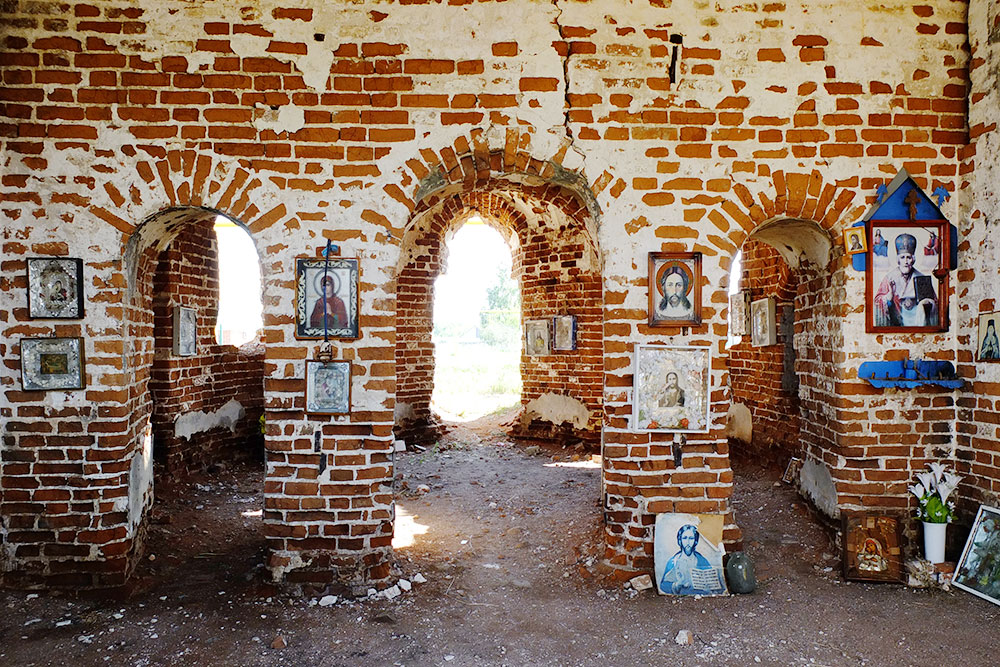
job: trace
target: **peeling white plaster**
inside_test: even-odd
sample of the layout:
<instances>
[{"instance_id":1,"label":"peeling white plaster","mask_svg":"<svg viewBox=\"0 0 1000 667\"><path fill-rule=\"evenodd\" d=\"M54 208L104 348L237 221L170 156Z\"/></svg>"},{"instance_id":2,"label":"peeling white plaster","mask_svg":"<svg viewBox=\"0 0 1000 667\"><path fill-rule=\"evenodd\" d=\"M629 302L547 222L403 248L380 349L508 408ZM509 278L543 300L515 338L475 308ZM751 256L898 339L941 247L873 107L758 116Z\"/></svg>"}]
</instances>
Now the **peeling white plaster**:
<instances>
[{"instance_id":1,"label":"peeling white plaster","mask_svg":"<svg viewBox=\"0 0 1000 667\"><path fill-rule=\"evenodd\" d=\"M536 418L557 424L570 423L573 427L581 429L585 428L590 417L590 413L585 404L574 398L564 395L552 393L546 393L531 401L525 407L525 416Z\"/></svg>"},{"instance_id":2,"label":"peeling white plaster","mask_svg":"<svg viewBox=\"0 0 1000 667\"><path fill-rule=\"evenodd\" d=\"M204 66L213 65L217 56L215 53L206 51L195 51L185 56L187 67L187 73L192 74L197 72Z\"/></svg>"},{"instance_id":3,"label":"peeling white plaster","mask_svg":"<svg viewBox=\"0 0 1000 667\"><path fill-rule=\"evenodd\" d=\"M178 416L174 425L174 432L176 437L188 439L194 434L211 430L217 428L228 428L234 432L237 422L245 416L245 410L239 401L232 399L216 411L207 413L203 411L190 412Z\"/></svg>"},{"instance_id":4,"label":"peeling white plaster","mask_svg":"<svg viewBox=\"0 0 1000 667\"><path fill-rule=\"evenodd\" d=\"M280 107L276 110L261 104L257 102L256 108L263 111L254 121L254 126L258 131L271 130L278 134L285 132L290 134L296 132L305 126L305 111L303 107L287 105Z\"/></svg>"},{"instance_id":5,"label":"peeling white plaster","mask_svg":"<svg viewBox=\"0 0 1000 667\"><path fill-rule=\"evenodd\" d=\"M0 572L8 571L13 569L15 560L15 549L14 545L8 544L7 539L8 529L4 518L0 515Z\"/></svg>"},{"instance_id":6,"label":"peeling white plaster","mask_svg":"<svg viewBox=\"0 0 1000 667\"><path fill-rule=\"evenodd\" d=\"M394 414L394 418L396 422L403 420L414 418L415 414L413 404L402 401L397 401L395 405Z\"/></svg>"},{"instance_id":7,"label":"peeling white plaster","mask_svg":"<svg viewBox=\"0 0 1000 667\"><path fill-rule=\"evenodd\" d=\"M282 566L270 566L270 570L273 583L281 583L287 573L293 570L306 567L311 563L311 559L307 560L302 558L300 552L290 551L280 552L274 551L275 555L287 556L290 560L289 564Z\"/></svg>"},{"instance_id":8,"label":"peeling white plaster","mask_svg":"<svg viewBox=\"0 0 1000 667\"><path fill-rule=\"evenodd\" d=\"M746 443L752 442L752 416L750 410L746 405L738 403L732 403L728 412L726 426L726 436L736 439Z\"/></svg>"},{"instance_id":9,"label":"peeling white plaster","mask_svg":"<svg viewBox=\"0 0 1000 667\"><path fill-rule=\"evenodd\" d=\"M839 514L836 486L828 468L824 465L812 460L806 460L800 472L799 483L801 492L812 501L817 509L832 518L837 518Z\"/></svg>"},{"instance_id":10,"label":"peeling white plaster","mask_svg":"<svg viewBox=\"0 0 1000 667\"><path fill-rule=\"evenodd\" d=\"M826 266L829 261L832 244L829 234L812 221L788 219L781 219L762 224L750 237L763 242L773 247L793 270L798 267L804 259L818 266Z\"/></svg>"},{"instance_id":11,"label":"peeling white plaster","mask_svg":"<svg viewBox=\"0 0 1000 667\"><path fill-rule=\"evenodd\" d=\"M153 487L152 430L148 426L141 448L136 451L132 459L129 475L129 492L127 500L129 517L127 531L129 536L133 535L142 518L148 505L151 504ZM119 510L124 508L115 508Z\"/></svg>"}]
</instances>

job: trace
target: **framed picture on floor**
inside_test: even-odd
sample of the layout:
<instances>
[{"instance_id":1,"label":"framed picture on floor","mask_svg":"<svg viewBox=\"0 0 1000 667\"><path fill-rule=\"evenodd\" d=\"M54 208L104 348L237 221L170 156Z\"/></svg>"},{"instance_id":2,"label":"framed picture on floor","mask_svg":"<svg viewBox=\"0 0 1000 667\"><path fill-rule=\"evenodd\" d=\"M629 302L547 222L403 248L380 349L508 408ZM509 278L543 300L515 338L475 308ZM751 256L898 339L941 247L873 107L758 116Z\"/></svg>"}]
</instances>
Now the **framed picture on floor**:
<instances>
[{"instance_id":1,"label":"framed picture on floor","mask_svg":"<svg viewBox=\"0 0 1000 667\"><path fill-rule=\"evenodd\" d=\"M710 428L709 414L710 403L711 352L708 346L668 346L636 344L634 354L633 381L633 429L640 431L690 432L708 432Z\"/></svg>"},{"instance_id":2,"label":"framed picture on floor","mask_svg":"<svg viewBox=\"0 0 1000 667\"><path fill-rule=\"evenodd\" d=\"M948 271L947 267L949 230L947 221L888 221L870 221L869 249L866 265L866 331L877 333L910 332L937 332L947 330Z\"/></svg>"},{"instance_id":3,"label":"framed picture on floor","mask_svg":"<svg viewBox=\"0 0 1000 667\"><path fill-rule=\"evenodd\" d=\"M83 267L82 260L77 258L37 258L27 258L28 300L29 317L33 319L78 319L83 317Z\"/></svg>"},{"instance_id":4,"label":"framed picture on floor","mask_svg":"<svg viewBox=\"0 0 1000 667\"><path fill-rule=\"evenodd\" d=\"M306 360L306 412L313 414L341 415L350 413L351 385L351 363L347 361L334 361Z\"/></svg>"},{"instance_id":5,"label":"framed picture on floor","mask_svg":"<svg viewBox=\"0 0 1000 667\"><path fill-rule=\"evenodd\" d=\"M844 512L842 518L842 531L843 553L842 561L844 578L850 580L880 582L902 582L904 577L901 546L902 538L902 527L897 517L872 514L864 512Z\"/></svg>"},{"instance_id":6,"label":"framed picture on floor","mask_svg":"<svg viewBox=\"0 0 1000 667\"><path fill-rule=\"evenodd\" d=\"M47 338L22 338L20 342L22 387L26 391L42 391L83 389L85 385L83 339L78 337L51 337Z\"/></svg>"},{"instance_id":7,"label":"framed picture on floor","mask_svg":"<svg viewBox=\"0 0 1000 667\"><path fill-rule=\"evenodd\" d=\"M725 550L722 540L724 524L724 515L666 513L656 515L654 530L654 581L658 593L666 595L700 595L705 596L724 595L728 593L724 576L723 561Z\"/></svg>"},{"instance_id":8,"label":"framed picture on floor","mask_svg":"<svg viewBox=\"0 0 1000 667\"><path fill-rule=\"evenodd\" d=\"M300 257L296 259L295 334L296 339L324 339L326 334L329 338L354 339L360 337L359 322L359 260L355 258L332 257L328 259Z\"/></svg>"},{"instance_id":9,"label":"framed picture on floor","mask_svg":"<svg viewBox=\"0 0 1000 667\"><path fill-rule=\"evenodd\" d=\"M671 327L696 326L701 324L701 286L702 254L696 252L675 253L649 252L648 257L648 324L652 327Z\"/></svg>"},{"instance_id":10,"label":"framed picture on floor","mask_svg":"<svg viewBox=\"0 0 1000 667\"><path fill-rule=\"evenodd\" d=\"M1000 509L981 505L978 511L970 533L958 562L952 582L955 586L996 604L1000 604Z\"/></svg>"}]
</instances>

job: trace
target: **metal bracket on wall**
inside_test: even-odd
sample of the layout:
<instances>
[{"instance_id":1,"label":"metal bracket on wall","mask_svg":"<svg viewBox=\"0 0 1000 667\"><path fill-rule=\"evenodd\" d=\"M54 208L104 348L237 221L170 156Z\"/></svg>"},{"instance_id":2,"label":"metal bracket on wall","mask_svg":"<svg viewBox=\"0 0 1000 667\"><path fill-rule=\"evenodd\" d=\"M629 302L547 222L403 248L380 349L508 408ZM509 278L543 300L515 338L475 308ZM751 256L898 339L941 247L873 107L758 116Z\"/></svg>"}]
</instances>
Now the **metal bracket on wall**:
<instances>
[{"instance_id":1,"label":"metal bracket on wall","mask_svg":"<svg viewBox=\"0 0 1000 667\"><path fill-rule=\"evenodd\" d=\"M680 468L682 464L683 448L687 441L685 434L677 434L675 437L672 447L672 452L675 468Z\"/></svg>"},{"instance_id":2,"label":"metal bracket on wall","mask_svg":"<svg viewBox=\"0 0 1000 667\"><path fill-rule=\"evenodd\" d=\"M314 431L314 452L320 454L319 461L319 476L324 473L328 463L328 457L325 453L321 451L322 441L322 434L320 430Z\"/></svg>"}]
</instances>

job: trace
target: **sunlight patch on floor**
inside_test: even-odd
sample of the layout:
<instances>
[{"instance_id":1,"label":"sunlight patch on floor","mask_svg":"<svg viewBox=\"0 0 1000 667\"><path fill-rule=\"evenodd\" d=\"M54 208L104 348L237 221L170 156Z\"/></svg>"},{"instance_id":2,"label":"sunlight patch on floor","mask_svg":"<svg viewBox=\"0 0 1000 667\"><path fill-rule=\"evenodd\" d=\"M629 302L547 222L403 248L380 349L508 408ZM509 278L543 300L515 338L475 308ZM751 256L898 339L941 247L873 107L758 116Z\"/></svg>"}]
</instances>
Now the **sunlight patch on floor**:
<instances>
[{"instance_id":1,"label":"sunlight patch on floor","mask_svg":"<svg viewBox=\"0 0 1000 667\"><path fill-rule=\"evenodd\" d=\"M415 536L427 533L429 529L428 525L421 524L416 521L417 517L409 512L401 505L397 501L396 506L396 515L392 545L393 549L398 549L408 547L413 545L415 541Z\"/></svg>"},{"instance_id":2,"label":"sunlight patch on floor","mask_svg":"<svg viewBox=\"0 0 1000 667\"><path fill-rule=\"evenodd\" d=\"M544 467L575 468L574 469L601 469L601 458L595 455L586 460L574 461L559 461L543 464Z\"/></svg>"}]
</instances>

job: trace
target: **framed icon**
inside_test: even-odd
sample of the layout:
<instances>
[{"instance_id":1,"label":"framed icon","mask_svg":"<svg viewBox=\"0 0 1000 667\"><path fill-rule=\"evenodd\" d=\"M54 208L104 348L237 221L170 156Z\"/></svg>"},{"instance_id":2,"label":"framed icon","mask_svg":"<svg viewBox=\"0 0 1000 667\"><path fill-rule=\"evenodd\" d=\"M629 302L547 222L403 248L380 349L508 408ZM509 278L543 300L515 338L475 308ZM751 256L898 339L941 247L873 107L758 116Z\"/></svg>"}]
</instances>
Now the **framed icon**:
<instances>
[{"instance_id":1,"label":"framed icon","mask_svg":"<svg viewBox=\"0 0 1000 667\"><path fill-rule=\"evenodd\" d=\"M708 346L668 346L637 344L635 350L633 381L633 422L635 430L646 431L691 432L708 432L710 428L710 392L711 352Z\"/></svg>"},{"instance_id":2,"label":"framed icon","mask_svg":"<svg viewBox=\"0 0 1000 667\"><path fill-rule=\"evenodd\" d=\"M577 346L576 335L577 337L577 320L575 316L569 315L555 316L552 323L553 336L552 347L553 351L568 351L575 350Z\"/></svg>"},{"instance_id":3,"label":"framed icon","mask_svg":"<svg viewBox=\"0 0 1000 667\"><path fill-rule=\"evenodd\" d=\"M550 320L546 319L540 319L536 320L528 320L525 324L525 351L528 356L543 356L551 354L551 343Z\"/></svg>"},{"instance_id":4,"label":"framed icon","mask_svg":"<svg viewBox=\"0 0 1000 667\"><path fill-rule=\"evenodd\" d=\"M735 336L743 336L748 334L750 330L750 319L751 297L750 290L740 290L739 292L730 295L730 324L731 328L730 333Z\"/></svg>"},{"instance_id":5,"label":"framed icon","mask_svg":"<svg viewBox=\"0 0 1000 667\"><path fill-rule=\"evenodd\" d=\"M997 328L1000 324L1000 310L980 315L978 322L978 333L976 341L976 361L1000 362L1000 341L997 334Z\"/></svg>"},{"instance_id":6,"label":"framed icon","mask_svg":"<svg viewBox=\"0 0 1000 667\"><path fill-rule=\"evenodd\" d=\"M313 414L326 414L337 415L350 413L351 387L351 361L336 361L306 360L306 412Z\"/></svg>"},{"instance_id":7,"label":"framed icon","mask_svg":"<svg viewBox=\"0 0 1000 667\"><path fill-rule=\"evenodd\" d=\"M174 356L194 356L197 351L197 313L196 309L179 306L174 306L172 316L173 334L172 343Z\"/></svg>"},{"instance_id":8,"label":"framed icon","mask_svg":"<svg viewBox=\"0 0 1000 667\"><path fill-rule=\"evenodd\" d=\"M701 275L702 253L672 253L650 252L648 256L648 322L650 327L668 327L695 326L701 324Z\"/></svg>"},{"instance_id":9,"label":"framed icon","mask_svg":"<svg viewBox=\"0 0 1000 667\"><path fill-rule=\"evenodd\" d=\"M78 337L49 337L45 338L24 338L20 339L22 385L25 391L42 391L84 389L85 384L83 339Z\"/></svg>"},{"instance_id":10,"label":"framed icon","mask_svg":"<svg viewBox=\"0 0 1000 667\"><path fill-rule=\"evenodd\" d=\"M887 221L870 221L869 248L866 265L866 331L871 332L937 332L947 330L948 271L947 267L949 230L947 221Z\"/></svg>"},{"instance_id":11,"label":"framed icon","mask_svg":"<svg viewBox=\"0 0 1000 667\"><path fill-rule=\"evenodd\" d=\"M844 239L845 252L850 255L866 252L868 248L866 235L864 226L846 228L843 233Z\"/></svg>"},{"instance_id":12,"label":"framed icon","mask_svg":"<svg viewBox=\"0 0 1000 667\"><path fill-rule=\"evenodd\" d=\"M897 517L872 514L865 512L844 512L842 520L842 539L843 547L842 562L844 578L850 580L867 581L902 582L904 573L902 555L902 527Z\"/></svg>"},{"instance_id":13,"label":"framed icon","mask_svg":"<svg viewBox=\"0 0 1000 667\"><path fill-rule=\"evenodd\" d=\"M77 258L36 258L27 258L28 298L28 307L29 317L33 319L75 319L82 318L84 313L83 300L82 260Z\"/></svg>"},{"instance_id":14,"label":"framed icon","mask_svg":"<svg viewBox=\"0 0 1000 667\"><path fill-rule=\"evenodd\" d=\"M777 341L776 328L776 311L775 300L771 297L754 300L751 304L751 342L754 347L759 347L775 345Z\"/></svg>"},{"instance_id":15,"label":"framed icon","mask_svg":"<svg viewBox=\"0 0 1000 667\"><path fill-rule=\"evenodd\" d=\"M300 257L296 259L295 332L296 339L322 339L327 338L353 339L360 337L359 322L359 258L332 257L328 259Z\"/></svg>"}]
</instances>

